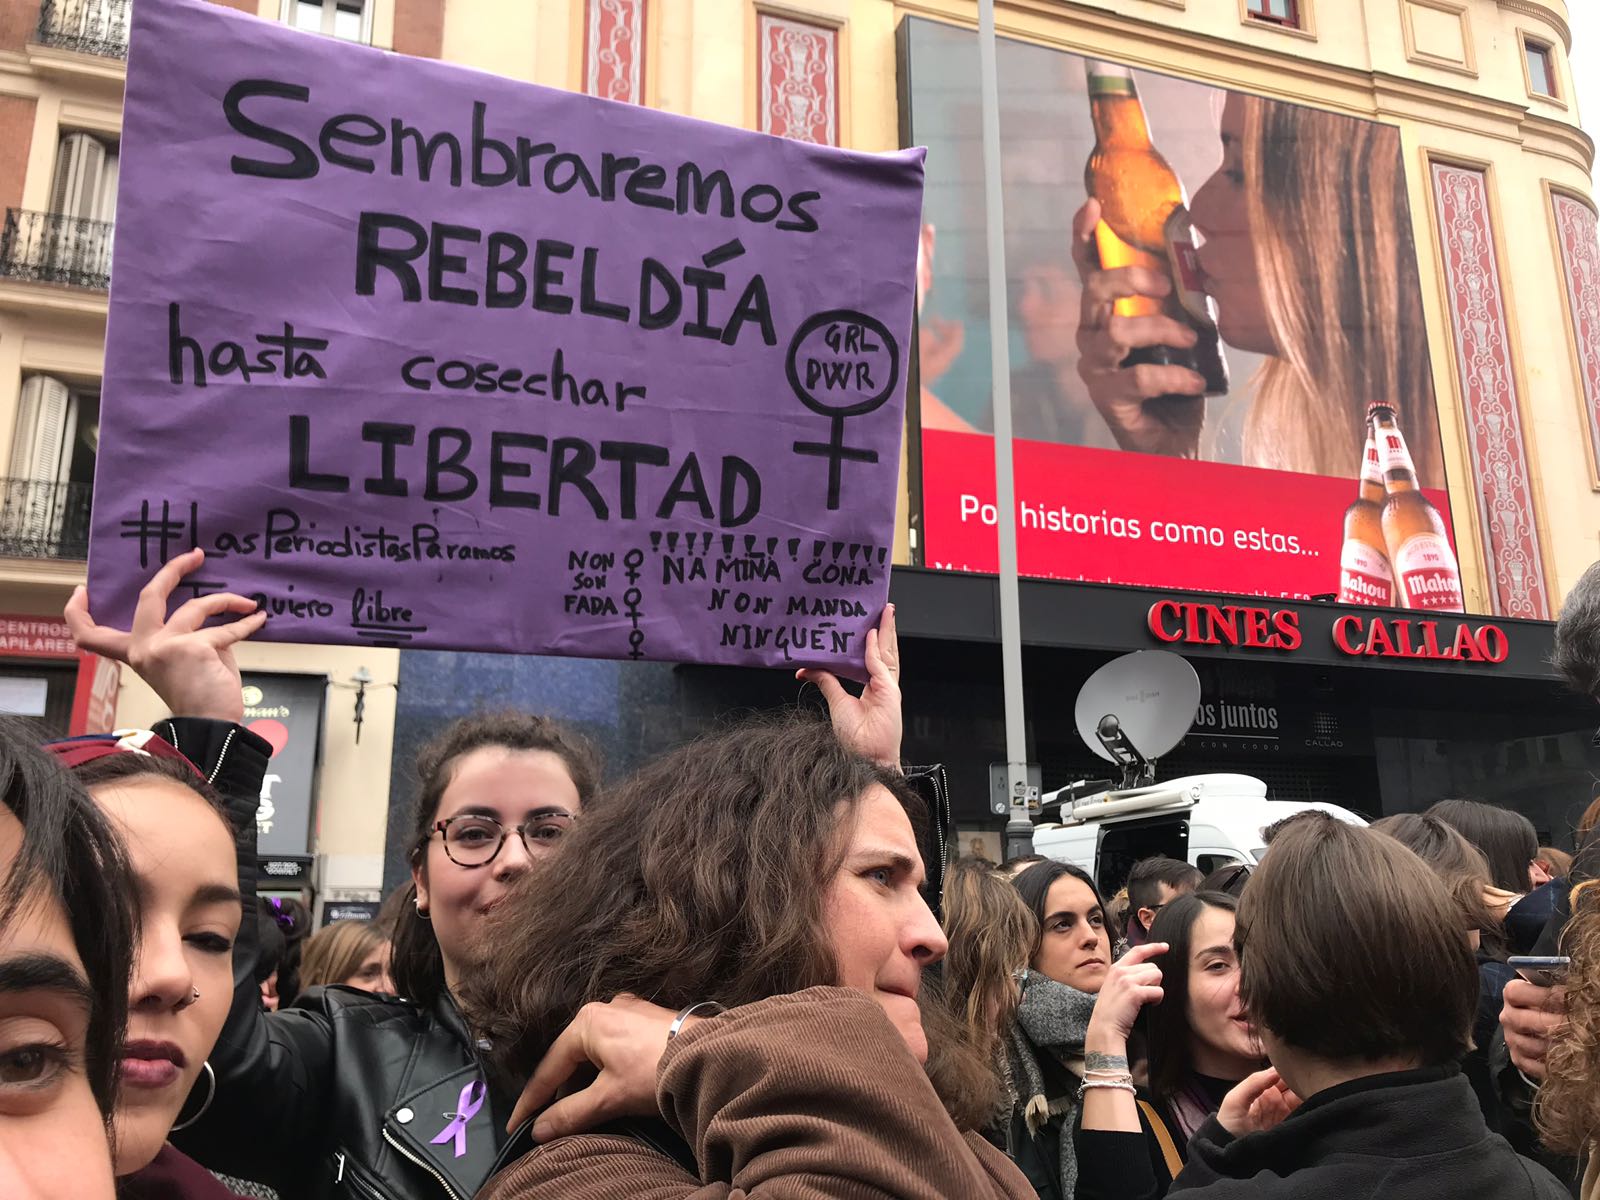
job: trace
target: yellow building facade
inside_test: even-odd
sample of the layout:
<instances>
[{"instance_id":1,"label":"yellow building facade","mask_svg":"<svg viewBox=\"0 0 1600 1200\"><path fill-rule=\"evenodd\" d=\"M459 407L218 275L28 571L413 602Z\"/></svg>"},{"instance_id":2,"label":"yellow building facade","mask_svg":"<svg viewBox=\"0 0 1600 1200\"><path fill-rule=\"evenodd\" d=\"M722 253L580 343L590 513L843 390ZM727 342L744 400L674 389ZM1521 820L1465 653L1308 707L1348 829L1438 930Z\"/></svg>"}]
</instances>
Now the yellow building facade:
<instances>
[{"instance_id":1,"label":"yellow building facade","mask_svg":"<svg viewBox=\"0 0 1600 1200\"><path fill-rule=\"evenodd\" d=\"M1578 310L1597 301L1581 285L1595 260L1559 217L1592 218L1593 140L1580 128L1570 68L1571 34L1564 0L1015 0L997 5L999 35L1396 125L1403 141L1453 512L1469 611L1549 618L1583 569L1600 557L1600 350ZM975 29L975 0L785 0L674 0L608 5L567 0L450 0L444 11L443 44L446 58L505 75L572 90L586 87L586 24L602 7L641 13L642 102L706 120L763 128L763 14L827 31L837 73L838 144L871 152L899 147L902 114L897 82L896 35L903 18L920 17ZM1530 521L1537 553L1527 562L1513 530L1500 530L1492 455L1472 447L1471 361L1465 367L1449 304L1452 283L1441 245L1435 173L1454 165L1482 174L1506 326L1498 386L1513 389L1527 477L1511 485L1533 503L1508 524ZM1511 555L1526 606L1508 603L1511 565L1495 557ZM897 559L909 561L907 503L902 503Z\"/></svg>"},{"instance_id":2,"label":"yellow building facade","mask_svg":"<svg viewBox=\"0 0 1600 1200\"><path fill-rule=\"evenodd\" d=\"M1402 139L1467 609L1548 618L1579 574L1600 556L1600 276L1590 179L1595 144L1577 125L1565 0L1006 0L997 6L1000 35L1397 125ZM53 618L85 574L83 555L101 380L129 0L0 0L0 204L8 214L0 254L0 459L8 464L0 526L0 618ZM902 122L896 36L908 16L975 29L976 0L225 0L257 16L537 83L599 94L705 119L876 152L898 147ZM245 671L326 680L315 785L319 818L309 847L323 894L356 900L377 894L388 809L399 651L263 645L240 650ZM1483 225L1462 235L1488 246L1489 271L1469 278L1449 259L1457 230L1442 213L1454 195L1482 203ZM0 671L21 681L55 670L45 708L63 713L64 670L19 643ZM159 702L131 676L123 677L116 719L140 725L160 716ZM1488 280L1497 291L1497 324L1481 332L1459 298ZM910 488L903 488L896 561L912 559ZM364 674L364 724L357 742L354 705ZM1521 447L1509 467L1494 439Z\"/></svg>"}]
</instances>

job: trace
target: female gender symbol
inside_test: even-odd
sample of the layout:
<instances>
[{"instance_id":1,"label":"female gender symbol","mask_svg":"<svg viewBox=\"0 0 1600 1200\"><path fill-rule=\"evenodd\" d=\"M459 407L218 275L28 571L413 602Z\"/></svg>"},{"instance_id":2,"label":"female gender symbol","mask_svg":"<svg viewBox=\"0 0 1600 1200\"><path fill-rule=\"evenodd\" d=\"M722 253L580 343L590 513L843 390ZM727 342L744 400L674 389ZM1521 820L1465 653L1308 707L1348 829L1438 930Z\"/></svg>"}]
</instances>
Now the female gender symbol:
<instances>
[{"instance_id":1,"label":"female gender symbol","mask_svg":"<svg viewBox=\"0 0 1600 1200\"><path fill-rule=\"evenodd\" d=\"M844 445L845 419L877 411L891 397L898 382L899 349L883 322L854 310L836 309L816 314L802 323L790 343L786 364L787 378L794 393L810 410L831 420L828 442L795 441L794 453L828 459L827 509L839 510L843 460L878 463L878 451ZM821 330L820 344L809 349L804 344Z\"/></svg>"}]
</instances>

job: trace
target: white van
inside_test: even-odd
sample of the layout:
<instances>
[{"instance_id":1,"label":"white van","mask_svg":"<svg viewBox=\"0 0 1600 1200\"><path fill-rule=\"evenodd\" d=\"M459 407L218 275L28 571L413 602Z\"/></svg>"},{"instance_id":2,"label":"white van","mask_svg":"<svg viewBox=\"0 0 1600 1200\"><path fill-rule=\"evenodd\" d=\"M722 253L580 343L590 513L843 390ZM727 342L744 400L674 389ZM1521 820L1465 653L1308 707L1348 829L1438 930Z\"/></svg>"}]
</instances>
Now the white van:
<instances>
[{"instance_id":1,"label":"white van","mask_svg":"<svg viewBox=\"0 0 1600 1200\"><path fill-rule=\"evenodd\" d=\"M1266 850L1261 831L1278 821L1305 809L1320 809L1352 824L1367 824L1359 815L1332 804L1268 800L1265 782L1239 773L1185 777L1135 790L1108 793L1073 804L1067 822L1035 826L1034 852L1081 867L1094 878L1108 896L1122 886L1134 862L1160 855L1191 863L1205 875L1233 863L1257 864Z\"/></svg>"}]
</instances>

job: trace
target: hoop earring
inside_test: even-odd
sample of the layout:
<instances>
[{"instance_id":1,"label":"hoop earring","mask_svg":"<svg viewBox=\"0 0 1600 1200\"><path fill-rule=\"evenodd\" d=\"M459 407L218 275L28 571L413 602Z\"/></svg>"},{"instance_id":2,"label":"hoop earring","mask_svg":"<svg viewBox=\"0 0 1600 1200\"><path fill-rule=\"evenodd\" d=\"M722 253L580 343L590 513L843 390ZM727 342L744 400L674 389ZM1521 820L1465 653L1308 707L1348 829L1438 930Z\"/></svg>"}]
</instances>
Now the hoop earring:
<instances>
[{"instance_id":1,"label":"hoop earring","mask_svg":"<svg viewBox=\"0 0 1600 1200\"><path fill-rule=\"evenodd\" d=\"M195 1124L208 1110L216 1096L217 1086L214 1070L207 1059L201 1068L209 1084L207 1095L199 1109L189 1118L171 1126L170 1132L181 1131Z\"/></svg>"},{"instance_id":2,"label":"hoop earring","mask_svg":"<svg viewBox=\"0 0 1600 1200\"><path fill-rule=\"evenodd\" d=\"M413 902L416 916L422 920L431 922L431 915L420 907L420 898L414 898Z\"/></svg>"}]
</instances>

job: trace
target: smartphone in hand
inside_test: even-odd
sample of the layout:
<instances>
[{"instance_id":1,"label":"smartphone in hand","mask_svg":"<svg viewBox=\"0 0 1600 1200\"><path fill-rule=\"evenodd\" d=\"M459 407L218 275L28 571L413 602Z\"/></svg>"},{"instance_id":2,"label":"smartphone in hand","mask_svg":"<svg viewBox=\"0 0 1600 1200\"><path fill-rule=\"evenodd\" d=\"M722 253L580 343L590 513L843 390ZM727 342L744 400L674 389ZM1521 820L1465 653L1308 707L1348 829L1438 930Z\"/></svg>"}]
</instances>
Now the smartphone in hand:
<instances>
[{"instance_id":1,"label":"smartphone in hand","mask_svg":"<svg viewBox=\"0 0 1600 1200\"><path fill-rule=\"evenodd\" d=\"M1513 956L1507 959L1507 964L1525 980L1541 987L1554 987L1565 983L1571 959L1567 956Z\"/></svg>"}]
</instances>

